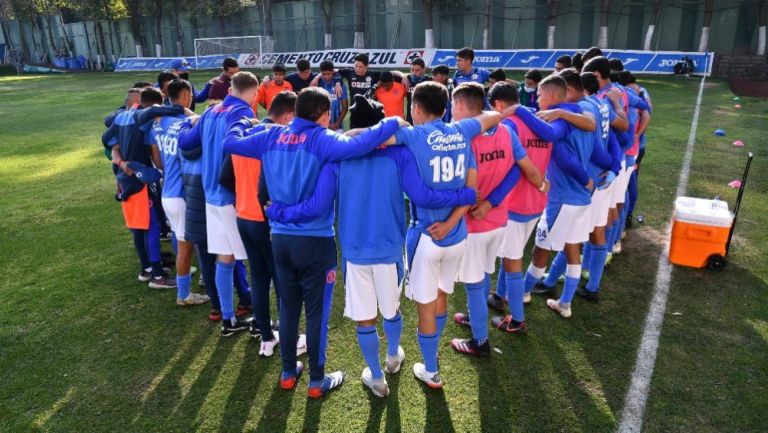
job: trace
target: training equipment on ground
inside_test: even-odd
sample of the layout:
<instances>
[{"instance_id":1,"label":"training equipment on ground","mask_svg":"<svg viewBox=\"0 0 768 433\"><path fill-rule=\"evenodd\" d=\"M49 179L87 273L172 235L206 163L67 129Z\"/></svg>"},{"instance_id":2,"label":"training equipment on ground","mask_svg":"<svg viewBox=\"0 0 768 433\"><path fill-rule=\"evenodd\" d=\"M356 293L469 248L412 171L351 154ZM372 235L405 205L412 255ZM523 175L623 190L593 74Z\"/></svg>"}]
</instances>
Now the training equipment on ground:
<instances>
[{"instance_id":1,"label":"training equipment on ground","mask_svg":"<svg viewBox=\"0 0 768 433\"><path fill-rule=\"evenodd\" d=\"M712 200L686 197L680 197L676 200L673 220L672 235L669 252L669 260L674 264L699 268L708 267L713 270L722 270L726 264L726 259L730 246L750 166L754 155L750 151L742 178L739 184L739 191L733 213L729 212L727 203L717 199Z\"/></svg>"},{"instance_id":2,"label":"training equipment on ground","mask_svg":"<svg viewBox=\"0 0 768 433\"><path fill-rule=\"evenodd\" d=\"M743 141L739 140L737 140L733 142L732 145L736 147L743 147L744 145Z\"/></svg>"},{"instance_id":3,"label":"training equipment on ground","mask_svg":"<svg viewBox=\"0 0 768 433\"><path fill-rule=\"evenodd\" d=\"M728 183L728 186L732 188L736 189L740 188L742 184L740 180L736 179Z\"/></svg>"},{"instance_id":4,"label":"training equipment on ground","mask_svg":"<svg viewBox=\"0 0 768 433\"><path fill-rule=\"evenodd\" d=\"M265 36L258 35L256 36L224 37L214 38L198 38L194 40L195 62L194 62L196 69L201 69L201 65L205 65L204 59L219 56L231 56L237 59L240 54L249 54L257 57L252 62L256 68L264 68L262 61L263 54L273 52L274 42L272 38Z\"/></svg>"},{"instance_id":5,"label":"training equipment on ground","mask_svg":"<svg viewBox=\"0 0 768 433\"><path fill-rule=\"evenodd\" d=\"M740 104L735 104L734 107L736 109L741 109L742 107L742 105Z\"/></svg>"},{"instance_id":6,"label":"training equipment on ground","mask_svg":"<svg viewBox=\"0 0 768 433\"><path fill-rule=\"evenodd\" d=\"M724 129L717 129L714 131L714 135L718 136L722 136L721 137L726 135L726 133Z\"/></svg>"}]
</instances>

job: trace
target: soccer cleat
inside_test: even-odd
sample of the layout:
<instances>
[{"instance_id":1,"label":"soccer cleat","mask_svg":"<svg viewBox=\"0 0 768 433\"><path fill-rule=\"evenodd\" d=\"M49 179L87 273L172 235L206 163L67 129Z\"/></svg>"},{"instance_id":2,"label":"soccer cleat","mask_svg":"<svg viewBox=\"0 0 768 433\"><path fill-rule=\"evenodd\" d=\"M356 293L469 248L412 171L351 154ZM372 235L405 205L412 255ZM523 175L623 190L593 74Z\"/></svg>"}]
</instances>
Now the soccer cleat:
<instances>
[{"instance_id":1,"label":"soccer cleat","mask_svg":"<svg viewBox=\"0 0 768 433\"><path fill-rule=\"evenodd\" d=\"M405 359L405 354L404 349L400 346L398 346L398 352L396 356L391 356L387 354L385 362L385 370L387 373L394 374L399 372L403 363Z\"/></svg>"},{"instance_id":2,"label":"soccer cleat","mask_svg":"<svg viewBox=\"0 0 768 433\"><path fill-rule=\"evenodd\" d=\"M616 255L617 255L621 254L622 250L622 247L620 239L618 242L616 242L612 249L612 253Z\"/></svg>"},{"instance_id":3,"label":"soccer cleat","mask_svg":"<svg viewBox=\"0 0 768 433\"><path fill-rule=\"evenodd\" d=\"M505 316L497 316L492 318L492 325L497 329L504 332L512 334L521 335L527 335L528 332L526 323L523 321L518 322L513 319L511 315Z\"/></svg>"},{"instance_id":4,"label":"soccer cleat","mask_svg":"<svg viewBox=\"0 0 768 433\"><path fill-rule=\"evenodd\" d=\"M306 353L307 352L306 335L304 334L299 334L297 341L297 345L296 354L297 357Z\"/></svg>"},{"instance_id":5,"label":"soccer cleat","mask_svg":"<svg viewBox=\"0 0 768 433\"><path fill-rule=\"evenodd\" d=\"M319 399L331 391L340 387L343 382L345 376L342 371L336 371L329 374L326 374L319 386L308 386L308 397L315 399Z\"/></svg>"},{"instance_id":6,"label":"soccer cleat","mask_svg":"<svg viewBox=\"0 0 768 433\"><path fill-rule=\"evenodd\" d=\"M148 287L152 289L160 290L167 289L174 289L177 287L176 280L172 278L165 276L160 277L152 277L149 282Z\"/></svg>"},{"instance_id":7,"label":"soccer cleat","mask_svg":"<svg viewBox=\"0 0 768 433\"><path fill-rule=\"evenodd\" d=\"M613 254L610 252L608 252L606 256L605 266L607 266L611 263L613 258Z\"/></svg>"},{"instance_id":8,"label":"soccer cleat","mask_svg":"<svg viewBox=\"0 0 768 433\"><path fill-rule=\"evenodd\" d=\"M303 371L304 367L303 363L297 360L296 365L296 369L294 374L289 374L285 372L281 373L280 383L280 387L285 390L290 390L294 388Z\"/></svg>"},{"instance_id":9,"label":"soccer cleat","mask_svg":"<svg viewBox=\"0 0 768 433\"><path fill-rule=\"evenodd\" d=\"M490 293L487 299L487 303L489 307L501 312L505 312L507 302L506 299L501 297L494 293Z\"/></svg>"},{"instance_id":10,"label":"soccer cleat","mask_svg":"<svg viewBox=\"0 0 768 433\"><path fill-rule=\"evenodd\" d=\"M363 384L369 388L375 396L383 398L389 394L389 390L388 385L384 377L378 379L374 379L371 372L370 368L366 367L363 371L361 377Z\"/></svg>"},{"instance_id":11,"label":"soccer cleat","mask_svg":"<svg viewBox=\"0 0 768 433\"><path fill-rule=\"evenodd\" d=\"M454 318L455 323L462 326L470 326L470 318L469 314L466 314L458 312L459 313L455 313Z\"/></svg>"},{"instance_id":12,"label":"soccer cleat","mask_svg":"<svg viewBox=\"0 0 768 433\"><path fill-rule=\"evenodd\" d=\"M170 241L172 238L172 232L168 231L170 232L161 233L160 238L161 241Z\"/></svg>"},{"instance_id":13,"label":"soccer cleat","mask_svg":"<svg viewBox=\"0 0 768 433\"><path fill-rule=\"evenodd\" d=\"M209 320L216 322L221 320L222 318L222 314L220 310L211 309L209 316Z\"/></svg>"},{"instance_id":14,"label":"soccer cleat","mask_svg":"<svg viewBox=\"0 0 768 433\"><path fill-rule=\"evenodd\" d=\"M488 357L491 353L491 345L487 339L483 344L478 344L477 340L473 339L462 339L454 338L451 342L451 347L458 352L470 355Z\"/></svg>"},{"instance_id":15,"label":"soccer cleat","mask_svg":"<svg viewBox=\"0 0 768 433\"><path fill-rule=\"evenodd\" d=\"M524 293L523 302L525 304L530 304L532 300L532 297L530 292L526 292Z\"/></svg>"},{"instance_id":16,"label":"soccer cleat","mask_svg":"<svg viewBox=\"0 0 768 433\"><path fill-rule=\"evenodd\" d=\"M547 306L553 311L557 313L564 318L569 318L572 316L572 312L570 306L566 308L562 307L559 300L553 299L547 299Z\"/></svg>"},{"instance_id":17,"label":"soccer cleat","mask_svg":"<svg viewBox=\"0 0 768 433\"><path fill-rule=\"evenodd\" d=\"M206 295L195 293L190 293L186 298L182 299L177 297L176 304L180 306L200 305L209 302L210 298Z\"/></svg>"},{"instance_id":18,"label":"soccer cleat","mask_svg":"<svg viewBox=\"0 0 768 433\"><path fill-rule=\"evenodd\" d=\"M598 292L594 292L590 291L584 287L579 287L576 292L577 295L586 300L591 302L595 302L595 303L599 302L599 297Z\"/></svg>"},{"instance_id":19,"label":"soccer cleat","mask_svg":"<svg viewBox=\"0 0 768 433\"><path fill-rule=\"evenodd\" d=\"M253 320L250 325L249 330L250 335L252 338L259 339L261 338L261 332L257 325L255 320Z\"/></svg>"},{"instance_id":20,"label":"soccer cleat","mask_svg":"<svg viewBox=\"0 0 768 433\"><path fill-rule=\"evenodd\" d=\"M556 291L555 287L549 287L544 284L542 280L536 284L531 291L532 294L542 296L556 296Z\"/></svg>"},{"instance_id":21,"label":"soccer cleat","mask_svg":"<svg viewBox=\"0 0 768 433\"><path fill-rule=\"evenodd\" d=\"M279 335L275 333L273 339L268 341L262 341L260 346L259 355L265 357L269 357L273 356L275 347L279 344Z\"/></svg>"},{"instance_id":22,"label":"soccer cleat","mask_svg":"<svg viewBox=\"0 0 768 433\"><path fill-rule=\"evenodd\" d=\"M194 266L190 266L189 275L192 276L197 272L197 268Z\"/></svg>"},{"instance_id":23,"label":"soccer cleat","mask_svg":"<svg viewBox=\"0 0 768 433\"><path fill-rule=\"evenodd\" d=\"M443 385L439 372L427 372L424 363L415 363L413 367L413 372L417 379L421 380L423 382L429 387L433 389L441 389Z\"/></svg>"},{"instance_id":24,"label":"soccer cleat","mask_svg":"<svg viewBox=\"0 0 768 433\"><path fill-rule=\"evenodd\" d=\"M149 282L152 277L151 272L152 271L143 270L138 274L138 278L137 276L139 282L145 283Z\"/></svg>"},{"instance_id":25,"label":"soccer cleat","mask_svg":"<svg viewBox=\"0 0 768 433\"><path fill-rule=\"evenodd\" d=\"M249 328L252 318L245 319L235 316L230 319L222 321L221 332L221 336L226 337L233 335L238 332Z\"/></svg>"},{"instance_id":26,"label":"soccer cleat","mask_svg":"<svg viewBox=\"0 0 768 433\"><path fill-rule=\"evenodd\" d=\"M581 273L581 278L588 281L590 277L590 273L589 270L584 269Z\"/></svg>"},{"instance_id":27,"label":"soccer cleat","mask_svg":"<svg viewBox=\"0 0 768 433\"><path fill-rule=\"evenodd\" d=\"M250 315L252 312L252 306L250 305L243 305L238 303L235 315L237 316L241 316Z\"/></svg>"}]
</instances>

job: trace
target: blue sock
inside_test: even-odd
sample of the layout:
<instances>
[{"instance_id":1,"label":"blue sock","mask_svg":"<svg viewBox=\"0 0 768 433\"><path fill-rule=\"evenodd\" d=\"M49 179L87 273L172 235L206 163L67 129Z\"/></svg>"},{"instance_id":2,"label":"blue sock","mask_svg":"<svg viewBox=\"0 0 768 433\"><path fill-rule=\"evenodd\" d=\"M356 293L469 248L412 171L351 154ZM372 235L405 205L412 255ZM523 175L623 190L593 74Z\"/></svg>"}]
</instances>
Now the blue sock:
<instances>
[{"instance_id":1,"label":"blue sock","mask_svg":"<svg viewBox=\"0 0 768 433\"><path fill-rule=\"evenodd\" d=\"M507 291L506 278L506 272L504 269L502 264L498 273L497 282L496 295L502 298L508 297Z\"/></svg>"},{"instance_id":2,"label":"blue sock","mask_svg":"<svg viewBox=\"0 0 768 433\"><path fill-rule=\"evenodd\" d=\"M442 333L445 327L447 320L447 313L443 313L445 314L440 314L436 315L436 316L437 333L438 337L443 334ZM427 370L430 371L431 373L431 370ZM470 318L471 320L471 315Z\"/></svg>"},{"instance_id":3,"label":"blue sock","mask_svg":"<svg viewBox=\"0 0 768 433\"><path fill-rule=\"evenodd\" d=\"M564 288L562 294L560 298L560 302L564 304L570 304L572 300L577 288L580 281L581 265L567 265L566 275Z\"/></svg>"},{"instance_id":4,"label":"blue sock","mask_svg":"<svg viewBox=\"0 0 768 433\"><path fill-rule=\"evenodd\" d=\"M465 285L467 293L467 304L469 312L471 329L473 338L482 344L488 339L488 328L487 324L488 308L484 294L484 282L479 283L473 283Z\"/></svg>"},{"instance_id":5,"label":"blue sock","mask_svg":"<svg viewBox=\"0 0 768 433\"><path fill-rule=\"evenodd\" d=\"M609 237L608 235L607 238L608 242L607 244L607 248L611 251L617 240L619 235L620 225L619 221L615 221L614 224L612 224Z\"/></svg>"},{"instance_id":6,"label":"blue sock","mask_svg":"<svg viewBox=\"0 0 768 433\"><path fill-rule=\"evenodd\" d=\"M392 319L383 319L383 327L387 340L387 354L390 356L396 356L398 353L398 348L400 343L403 326L403 322L401 314L398 312Z\"/></svg>"},{"instance_id":7,"label":"blue sock","mask_svg":"<svg viewBox=\"0 0 768 433\"><path fill-rule=\"evenodd\" d=\"M544 281L544 285L548 287L554 287L558 279L565 271L567 264L567 259L564 252L560 251L556 256L551 265L549 270L549 274Z\"/></svg>"},{"instance_id":8,"label":"blue sock","mask_svg":"<svg viewBox=\"0 0 768 433\"><path fill-rule=\"evenodd\" d=\"M530 293L533 287L538 283L541 278L541 276L532 274L530 267L529 269L525 275L525 285L524 289L525 293Z\"/></svg>"},{"instance_id":9,"label":"blue sock","mask_svg":"<svg viewBox=\"0 0 768 433\"><path fill-rule=\"evenodd\" d=\"M599 288L605 264L607 253L607 249L605 245L592 245L592 255L589 262L584 262L587 264L590 274L590 278L586 286L586 289L592 292L597 292Z\"/></svg>"},{"instance_id":10,"label":"blue sock","mask_svg":"<svg viewBox=\"0 0 768 433\"><path fill-rule=\"evenodd\" d=\"M425 367L428 372L433 373L438 371L438 356L437 358L438 351L439 333L437 332L433 334L423 334L417 331L418 343L424 361Z\"/></svg>"},{"instance_id":11,"label":"blue sock","mask_svg":"<svg viewBox=\"0 0 768 433\"><path fill-rule=\"evenodd\" d=\"M592 250L592 244L588 241L583 243L582 259L582 263L589 263Z\"/></svg>"},{"instance_id":12,"label":"blue sock","mask_svg":"<svg viewBox=\"0 0 768 433\"><path fill-rule=\"evenodd\" d=\"M483 283L484 293L484 299L487 299L490 294L491 286L491 281L490 274L486 273L485 274L485 278Z\"/></svg>"},{"instance_id":13,"label":"blue sock","mask_svg":"<svg viewBox=\"0 0 768 433\"><path fill-rule=\"evenodd\" d=\"M379 359L379 338L376 326L372 326L362 327L358 325L357 330L357 339L364 358L371 371L373 379L379 379L383 377L383 371L382 371Z\"/></svg>"},{"instance_id":14,"label":"blue sock","mask_svg":"<svg viewBox=\"0 0 768 433\"><path fill-rule=\"evenodd\" d=\"M222 263L217 260L216 267L215 280L221 306L223 320L229 320L234 316L233 295L233 275L235 263Z\"/></svg>"},{"instance_id":15,"label":"blue sock","mask_svg":"<svg viewBox=\"0 0 768 433\"><path fill-rule=\"evenodd\" d=\"M519 321L525 321L524 312L524 305L523 300L525 289L525 282L522 272L515 272L513 273L505 273L508 296L508 302L511 314L514 320Z\"/></svg>"},{"instance_id":16,"label":"blue sock","mask_svg":"<svg viewBox=\"0 0 768 433\"><path fill-rule=\"evenodd\" d=\"M188 297L190 293L191 276L189 274L185 275L176 275L177 289L177 297L180 299L184 299Z\"/></svg>"}]
</instances>

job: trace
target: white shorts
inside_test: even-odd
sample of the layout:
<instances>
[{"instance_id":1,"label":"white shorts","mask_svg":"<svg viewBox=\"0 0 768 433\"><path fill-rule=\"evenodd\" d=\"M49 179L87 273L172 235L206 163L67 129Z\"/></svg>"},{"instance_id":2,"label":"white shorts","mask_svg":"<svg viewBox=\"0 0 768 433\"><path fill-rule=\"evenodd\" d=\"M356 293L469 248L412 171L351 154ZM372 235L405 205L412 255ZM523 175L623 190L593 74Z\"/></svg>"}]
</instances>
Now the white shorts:
<instances>
[{"instance_id":1,"label":"white shorts","mask_svg":"<svg viewBox=\"0 0 768 433\"><path fill-rule=\"evenodd\" d=\"M587 228L590 214L588 205L578 206L563 204L550 228L548 225L547 210L546 208L539 222L536 232L536 246L540 248L552 251L562 251L566 243L571 244L576 244L584 242L589 239L589 234L593 229Z\"/></svg>"},{"instance_id":2,"label":"white shorts","mask_svg":"<svg viewBox=\"0 0 768 433\"><path fill-rule=\"evenodd\" d=\"M377 317L377 306L384 318L391 318L395 316L400 306L401 281L397 263L385 264L361 265L345 262L345 303L344 316L356 321L364 321L373 319Z\"/></svg>"},{"instance_id":3,"label":"white shorts","mask_svg":"<svg viewBox=\"0 0 768 433\"><path fill-rule=\"evenodd\" d=\"M606 226L608 221L609 209L612 205L613 191L612 192L613 185L610 185L609 187L603 190L596 189L592 196L592 200L589 209L590 216L588 226L592 228Z\"/></svg>"},{"instance_id":4,"label":"white shorts","mask_svg":"<svg viewBox=\"0 0 768 433\"><path fill-rule=\"evenodd\" d=\"M614 191L613 200L614 204L623 204L626 199L626 193L632 172L635 166L626 169L626 162L622 162L622 169L619 175L616 180L616 188Z\"/></svg>"},{"instance_id":5,"label":"white shorts","mask_svg":"<svg viewBox=\"0 0 768 433\"><path fill-rule=\"evenodd\" d=\"M465 251L463 259L459 268L458 277L458 281L466 283L475 283L483 281L486 273L491 274L495 272L496 259L497 253L500 249L505 237L505 227L501 227L487 232L477 233L469 233L467 237Z\"/></svg>"},{"instance_id":6,"label":"white shorts","mask_svg":"<svg viewBox=\"0 0 768 433\"><path fill-rule=\"evenodd\" d=\"M237 225L237 214L234 205L221 206L217 206L206 203L205 207L206 213L206 220L208 251L212 254L227 255L234 255L237 260L246 260L247 257L243 243L241 239Z\"/></svg>"},{"instance_id":7,"label":"white shorts","mask_svg":"<svg viewBox=\"0 0 768 433\"><path fill-rule=\"evenodd\" d=\"M184 198L176 198L172 197L170 198L161 198L162 205L170 227L175 236L178 241L185 241L185 226L186 206Z\"/></svg>"},{"instance_id":8,"label":"white shorts","mask_svg":"<svg viewBox=\"0 0 768 433\"><path fill-rule=\"evenodd\" d=\"M534 231L537 225L539 219L538 217L526 222L520 222L508 220L505 230L504 240L497 256L514 260L523 259L525 247L531 235Z\"/></svg>"},{"instance_id":9,"label":"white shorts","mask_svg":"<svg viewBox=\"0 0 768 433\"><path fill-rule=\"evenodd\" d=\"M452 246L443 247L436 245L430 237L421 233L408 272L405 291L406 297L422 304L426 304L436 300L438 295L438 288L448 294L452 293L458 270L465 251L466 239Z\"/></svg>"}]
</instances>

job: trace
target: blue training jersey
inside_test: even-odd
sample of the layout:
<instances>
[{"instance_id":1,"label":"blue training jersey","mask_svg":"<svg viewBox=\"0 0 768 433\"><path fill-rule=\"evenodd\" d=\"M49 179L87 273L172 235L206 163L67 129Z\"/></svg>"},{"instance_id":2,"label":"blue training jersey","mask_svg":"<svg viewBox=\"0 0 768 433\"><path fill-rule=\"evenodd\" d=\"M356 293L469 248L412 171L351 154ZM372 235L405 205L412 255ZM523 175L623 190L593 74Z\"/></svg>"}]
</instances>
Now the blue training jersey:
<instances>
[{"instance_id":1,"label":"blue training jersey","mask_svg":"<svg viewBox=\"0 0 768 433\"><path fill-rule=\"evenodd\" d=\"M229 125L244 118L253 118L254 114L250 105L242 99L229 95L221 104L217 104L208 108L192 128L187 120L182 124L179 136L179 147L184 150L189 150L202 145L203 183L207 203L216 206L234 205L235 201L235 193L222 186L219 182L221 167L224 160L223 142Z\"/></svg>"},{"instance_id":2,"label":"blue training jersey","mask_svg":"<svg viewBox=\"0 0 768 433\"><path fill-rule=\"evenodd\" d=\"M272 201L292 205L303 201L312 195L318 180L321 167L328 163L364 156L388 140L399 126L398 119L389 118L353 137L344 136L306 119L294 118L288 126L275 126L258 133L246 136L246 131L250 126L250 122L235 122L230 128L224 141L224 150L230 153L260 159L264 162L262 167ZM282 223L278 221L270 221L271 233L308 236L329 237L334 236L333 222L335 213L331 210L323 215L301 223Z\"/></svg>"},{"instance_id":3,"label":"blue training jersey","mask_svg":"<svg viewBox=\"0 0 768 433\"><path fill-rule=\"evenodd\" d=\"M158 146L163 164L163 179L162 198L184 198L183 182L181 176L181 165L180 156L178 148L178 137L182 122L187 117L183 115L177 115L175 116L165 116L154 122L152 130L152 135L154 143Z\"/></svg>"},{"instance_id":4,"label":"blue training jersey","mask_svg":"<svg viewBox=\"0 0 768 433\"><path fill-rule=\"evenodd\" d=\"M577 102L584 112L591 113L596 123L595 131L591 133L592 137L593 145L596 151L608 153L608 143L610 127L609 114L609 110L606 104L601 101L599 101L586 97ZM600 176L608 167L603 167L591 160L587 165L587 170L591 178L597 186Z\"/></svg>"},{"instance_id":5,"label":"blue training jersey","mask_svg":"<svg viewBox=\"0 0 768 433\"><path fill-rule=\"evenodd\" d=\"M439 118L426 124L398 129L396 135L397 143L405 145L414 153L420 174L430 187L440 190L463 188L466 183L466 173L468 169L476 169L477 165L471 147L471 141L482 132L480 122L475 119L464 119L458 122L444 124ZM417 206L411 203L412 226L428 236L427 228L434 223L447 220L453 210L453 206L436 209L430 209ZM444 239L434 242L440 246L450 246L458 243L467 237L466 223L463 218Z\"/></svg>"},{"instance_id":6,"label":"blue training jersey","mask_svg":"<svg viewBox=\"0 0 768 433\"><path fill-rule=\"evenodd\" d=\"M462 71L456 70L453 77L454 84L458 86L463 83L468 82L476 82L480 84L485 84L489 81L490 71L483 68L478 68L476 67L471 69L467 74Z\"/></svg>"},{"instance_id":7,"label":"blue training jersey","mask_svg":"<svg viewBox=\"0 0 768 433\"><path fill-rule=\"evenodd\" d=\"M325 89L329 93L331 102L330 117L330 123L335 123L340 117L342 109L342 101L348 99L347 88L342 82L341 85L342 95L340 99L336 95L335 86L339 81L334 79L330 83L321 78L318 80L318 87Z\"/></svg>"}]
</instances>

